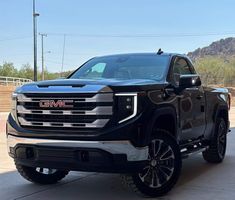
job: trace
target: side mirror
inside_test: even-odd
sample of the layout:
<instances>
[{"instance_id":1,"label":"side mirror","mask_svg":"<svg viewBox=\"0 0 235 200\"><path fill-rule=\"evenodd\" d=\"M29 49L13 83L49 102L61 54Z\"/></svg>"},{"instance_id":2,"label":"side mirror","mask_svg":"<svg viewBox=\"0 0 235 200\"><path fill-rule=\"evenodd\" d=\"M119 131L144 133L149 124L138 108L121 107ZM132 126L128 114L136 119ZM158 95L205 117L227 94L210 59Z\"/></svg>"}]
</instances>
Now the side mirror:
<instances>
[{"instance_id":1,"label":"side mirror","mask_svg":"<svg viewBox=\"0 0 235 200\"><path fill-rule=\"evenodd\" d=\"M201 80L199 76L200 75L195 74L197 75L193 74L189 74L191 75L181 75L180 78L179 83L179 87L183 89L188 88L194 87L196 86L200 86L201 84Z\"/></svg>"}]
</instances>

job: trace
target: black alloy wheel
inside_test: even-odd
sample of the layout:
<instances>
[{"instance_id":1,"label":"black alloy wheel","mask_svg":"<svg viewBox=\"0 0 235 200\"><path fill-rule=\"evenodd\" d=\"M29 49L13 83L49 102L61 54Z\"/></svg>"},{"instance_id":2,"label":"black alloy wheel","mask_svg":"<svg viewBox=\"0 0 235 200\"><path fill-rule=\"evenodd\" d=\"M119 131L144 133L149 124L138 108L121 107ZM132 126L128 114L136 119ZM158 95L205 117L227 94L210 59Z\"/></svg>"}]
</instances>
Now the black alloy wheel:
<instances>
[{"instance_id":1,"label":"black alloy wheel","mask_svg":"<svg viewBox=\"0 0 235 200\"><path fill-rule=\"evenodd\" d=\"M179 146L174 138L168 131L164 130L157 130L155 133L151 142L149 145L149 153L148 158L146 164L140 172L135 174L121 176L124 183L137 193L146 196L152 197L156 197L164 195L171 190L176 183L180 175L182 163L181 155Z\"/></svg>"}]
</instances>

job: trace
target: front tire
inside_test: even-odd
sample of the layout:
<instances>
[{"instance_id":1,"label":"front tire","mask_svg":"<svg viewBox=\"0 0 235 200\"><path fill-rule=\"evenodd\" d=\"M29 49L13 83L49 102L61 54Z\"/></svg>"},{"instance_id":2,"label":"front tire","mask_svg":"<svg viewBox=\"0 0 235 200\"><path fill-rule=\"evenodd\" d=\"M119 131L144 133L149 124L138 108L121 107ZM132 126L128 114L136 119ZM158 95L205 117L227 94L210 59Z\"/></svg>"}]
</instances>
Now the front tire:
<instances>
[{"instance_id":1,"label":"front tire","mask_svg":"<svg viewBox=\"0 0 235 200\"><path fill-rule=\"evenodd\" d=\"M165 194L171 190L176 183L180 175L182 163L180 151L179 147L175 139L170 135L168 131L162 130L157 130L156 136L154 137L149 146L149 153L148 162L146 166L142 170L140 173L126 176L123 176L123 182L136 192L145 196L156 197L161 196Z\"/></svg>"},{"instance_id":2,"label":"front tire","mask_svg":"<svg viewBox=\"0 0 235 200\"><path fill-rule=\"evenodd\" d=\"M212 163L221 163L223 160L225 156L227 143L227 127L224 119L222 118L218 118L216 121L214 133L211 143L208 149L207 150L203 152L203 157L207 162Z\"/></svg>"},{"instance_id":3,"label":"front tire","mask_svg":"<svg viewBox=\"0 0 235 200\"><path fill-rule=\"evenodd\" d=\"M54 184L63 179L69 172L67 171L63 171L55 169L42 168L38 167L37 168L24 166L16 163L17 164L15 164L18 171L23 178L31 182L38 184L46 185L47 184Z\"/></svg>"}]
</instances>

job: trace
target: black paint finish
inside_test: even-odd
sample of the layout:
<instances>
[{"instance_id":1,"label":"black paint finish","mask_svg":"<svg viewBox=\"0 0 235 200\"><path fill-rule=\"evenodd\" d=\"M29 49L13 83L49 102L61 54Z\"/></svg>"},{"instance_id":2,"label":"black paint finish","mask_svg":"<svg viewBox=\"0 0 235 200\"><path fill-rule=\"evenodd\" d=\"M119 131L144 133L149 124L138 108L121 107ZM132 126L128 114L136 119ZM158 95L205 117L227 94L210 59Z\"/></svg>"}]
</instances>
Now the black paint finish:
<instances>
[{"instance_id":1,"label":"black paint finish","mask_svg":"<svg viewBox=\"0 0 235 200\"><path fill-rule=\"evenodd\" d=\"M105 128L96 133L84 131L75 132L66 130L58 130L56 134L52 131L47 131L41 130L35 131L22 128L10 115L7 122L8 130L8 134L18 136L34 138L43 138L77 140L130 140L134 145L139 147L148 145L155 128L168 128L162 126L167 124L168 127L173 133L179 143L187 143L188 141L196 140L201 138L206 140L210 138L213 128L216 115L221 111L228 112L228 91L225 89L210 88L202 86L195 86L183 89L176 85L173 79L173 66L176 58L184 58L194 73L195 71L191 62L186 56L177 54L149 54L153 56L169 56L169 64L166 77L162 81L148 80L143 79L129 80L106 79L96 80L87 80L69 79L47 81L32 83L19 88L16 92L21 93L28 93L32 92L36 93L53 91L53 87L60 86L72 86L73 92L87 86L90 92L110 92L114 93L127 92L138 92L138 114L132 119L120 124L114 122L118 111L114 101L114 108L113 121L107 124ZM159 120L162 124L156 124ZM163 122L166 119L172 120Z\"/></svg>"}]
</instances>

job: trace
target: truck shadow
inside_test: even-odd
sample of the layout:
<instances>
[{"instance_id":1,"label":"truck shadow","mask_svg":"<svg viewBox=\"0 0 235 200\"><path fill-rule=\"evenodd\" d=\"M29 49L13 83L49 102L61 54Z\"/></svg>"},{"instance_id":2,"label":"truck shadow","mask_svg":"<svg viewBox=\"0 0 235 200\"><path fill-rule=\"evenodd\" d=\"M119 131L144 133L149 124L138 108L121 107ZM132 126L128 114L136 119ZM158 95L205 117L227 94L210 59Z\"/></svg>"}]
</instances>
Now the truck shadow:
<instances>
[{"instance_id":1,"label":"truck shadow","mask_svg":"<svg viewBox=\"0 0 235 200\"><path fill-rule=\"evenodd\" d=\"M180 178L177 184L177 186L180 186L185 185L193 180L198 178L202 175L208 173L215 168L218 168L219 166L214 164L210 164L205 161L204 160L201 153L190 158L183 160L182 167L182 173Z\"/></svg>"},{"instance_id":2,"label":"truck shadow","mask_svg":"<svg viewBox=\"0 0 235 200\"><path fill-rule=\"evenodd\" d=\"M1 199L45 199L55 200L62 199L83 199L87 200L92 199L143 199L132 192L122 185L119 175L88 173L71 172L69 176L59 183L55 185L42 186L29 183L20 177L16 171L4 173L0 173L0 186L1 188L0 193ZM214 165L206 163L200 155L198 155L183 161L182 174L179 181L173 190L166 196L159 199L174 199L178 197L183 196L190 191L186 191L191 187L213 186L213 183L220 182L221 174L225 172L228 165L231 169L231 162L235 159L231 156L227 157L224 164Z\"/></svg>"}]
</instances>

